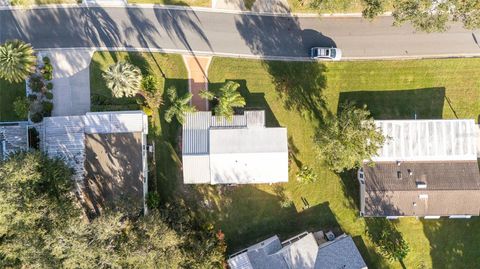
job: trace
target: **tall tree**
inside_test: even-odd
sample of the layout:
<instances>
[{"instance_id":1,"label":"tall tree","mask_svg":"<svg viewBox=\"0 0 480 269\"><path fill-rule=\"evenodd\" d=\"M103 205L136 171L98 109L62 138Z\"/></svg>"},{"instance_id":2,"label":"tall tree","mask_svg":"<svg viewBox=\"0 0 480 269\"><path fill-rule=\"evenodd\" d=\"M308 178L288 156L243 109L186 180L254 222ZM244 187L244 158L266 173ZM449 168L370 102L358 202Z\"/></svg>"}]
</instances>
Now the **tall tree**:
<instances>
[{"instance_id":1,"label":"tall tree","mask_svg":"<svg viewBox=\"0 0 480 269\"><path fill-rule=\"evenodd\" d=\"M114 64L110 65L107 69L103 74L103 78L105 79L107 87L112 91L112 95L117 98L126 97L132 97L136 95L140 89L142 80L142 76L141 72L139 68L127 62L121 61Z\"/></svg>"},{"instance_id":2,"label":"tall tree","mask_svg":"<svg viewBox=\"0 0 480 269\"><path fill-rule=\"evenodd\" d=\"M197 110L189 104L193 96L189 91L182 96L178 96L176 88L170 87L167 91L167 95L170 103L168 108L165 113L164 117L167 122L170 123L174 117L176 118L179 123L183 124L185 119L185 114L190 112L194 112Z\"/></svg>"},{"instance_id":3,"label":"tall tree","mask_svg":"<svg viewBox=\"0 0 480 269\"><path fill-rule=\"evenodd\" d=\"M163 104L163 92L159 90L158 86L158 82L153 75L148 75L142 79L142 85L141 90L137 93L143 97L143 102L151 111L154 115L158 114L158 110L161 104Z\"/></svg>"},{"instance_id":4,"label":"tall tree","mask_svg":"<svg viewBox=\"0 0 480 269\"><path fill-rule=\"evenodd\" d=\"M316 137L316 141L318 148L320 158L335 172L340 172L362 166L364 160L369 160L378 150L382 146L386 139L382 133L377 128L366 107L362 108L357 108L350 103L345 103L340 108L338 116L332 116L326 119L323 127L318 130Z\"/></svg>"},{"instance_id":5,"label":"tall tree","mask_svg":"<svg viewBox=\"0 0 480 269\"><path fill-rule=\"evenodd\" d=\"M79 212L76 208L72 196L72 188L71 171L61 160L51 159L39 152L21 152L9 156L7 160L0 164L0 267L17 266L37 267L46 268L57 267L58 262L45 247L46 243L46 235L51 234L53 230L61 229L70 218L78 217Z\"/></svg>"},{"instance_id":6,"label":"tall tree","mask_svg":"<svg viewBox=\"0 0 480 269\"><path fill-rule=\"evenodd\" d=\"M23 80L27 79L29 75L35 71L36 57L33 49L31 45L19 40L11 40L6 42L0 46L0 77L11 82L20 82Z\"/></svg>"},{"instance_id":7,"label":"tall tree","mask_svg":"<svg viewBox=\"0 0 480 269\"><path fill-rule=\"evenodd\" d=\"M217 90L213 91L204 90L200 92L201 97L210 100L215 100L218 102L214 109L215 115L223 116L228 119L232 119L234 112L234 107L243 107L247 104L245 100L238 91L238 89L240 86L239 84L233 81L227 81L221 88Z\"/></svg>"}]
</instances>

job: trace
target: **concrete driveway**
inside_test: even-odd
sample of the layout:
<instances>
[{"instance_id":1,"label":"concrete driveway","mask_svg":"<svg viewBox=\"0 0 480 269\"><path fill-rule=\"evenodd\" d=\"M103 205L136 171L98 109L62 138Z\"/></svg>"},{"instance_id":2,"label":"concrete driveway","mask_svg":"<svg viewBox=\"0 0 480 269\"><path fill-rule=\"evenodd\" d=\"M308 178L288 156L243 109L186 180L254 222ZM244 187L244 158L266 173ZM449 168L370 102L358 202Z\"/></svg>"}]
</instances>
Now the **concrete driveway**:
<instances>
[{"instance_id":1,"label":"concrete driveway","mask_svg":"<svg viewBox=\"0 0 480 269\"><path fill-rule=\"evenodd\" d=\"M54 98L53 97L54 108L51 116L60 116L83 115L90 110L90 86L89 67L94 50L76 49L50 49L48 50L43 50L39 53L43 56L48 56L51 60L54 70L53 72L54 76L52 82L54 85L53 92Z\"/></svg>"}]
</instances>

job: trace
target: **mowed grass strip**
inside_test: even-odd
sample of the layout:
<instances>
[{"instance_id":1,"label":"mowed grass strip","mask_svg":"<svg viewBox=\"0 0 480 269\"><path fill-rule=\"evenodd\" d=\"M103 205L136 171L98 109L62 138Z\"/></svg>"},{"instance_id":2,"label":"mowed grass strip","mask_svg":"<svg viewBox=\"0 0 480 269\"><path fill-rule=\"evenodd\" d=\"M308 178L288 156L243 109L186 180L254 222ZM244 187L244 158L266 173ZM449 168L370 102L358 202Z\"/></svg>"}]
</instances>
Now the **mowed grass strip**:
<instances>
[{"instance_id":1,"label":"mowed grass strip","mask_svg":"<svg viewBox=\"0 0 480 269\"><path fill-rule=\"evenodd\" d=\"M11 83L0 78L0 122L10 121L25 120L18 117L14 110L14 103L17 98L25 96L25 82L17 83Z\"/></svg>"},{"instance_id":2,"label":"mowed grass strip","mask_svg":"<svg viewBox=\"0 0 480 269\"><path fill-rule=\"evenodd\" d=\"M288 128L290 154L290 182L281 186L240 186L218 195L213 191L204 191L205 197L216 202L209 212L209 216L214 225L225 232L229 253L234 252L275 234L285 238L310 229L333 229L338 228L351 235L371 268L401 268L400 263L384 259L366 234L369 225L358 214L358 187L353 174L337 175L329 171L317 158L313 139L318 123L326 113L336 113L340 102L354 102L358 105L367 105L376 119L450 118L478 118L480 111L480 59L457 59L402 61L380 61L307 63L277 62L222 58L214 58L209 69L210 87L218 87L227 80L235 80L241 84L241 91L247 102L247 106L266 109L268 126L280 125ZM472 268L480 264L480 251L478 245L480 237L480 222L478 218L467 220L433 220L425 221L412 218L406 218L395 222L396 226L410 246L410 252L404 262L407 268L436 268L455 267L459 264L466 268ZM301 184L296 181L295 174L302 165L313 167L319 180L315 183ZM293 202L292 206L281 205L282 196L288 196Z\"/></svg>"}]
</instances>

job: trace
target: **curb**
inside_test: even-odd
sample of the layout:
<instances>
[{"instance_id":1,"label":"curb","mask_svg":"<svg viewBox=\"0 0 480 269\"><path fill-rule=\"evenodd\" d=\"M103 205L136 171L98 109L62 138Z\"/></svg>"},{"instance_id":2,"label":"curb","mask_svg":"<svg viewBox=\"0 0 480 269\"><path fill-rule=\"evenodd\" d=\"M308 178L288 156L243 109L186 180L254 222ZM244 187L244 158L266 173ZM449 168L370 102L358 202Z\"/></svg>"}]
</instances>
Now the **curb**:
<instances>
[{"instance_id":1,"label":"curb","mask_svg":"<svg viewBox=\"0 0 480 269\"><path fill-rule=\"evenodd\" d=\"M262 60L283 61L288 61L307 62L316 61L318 60L313 60L308 57L271 56L244 54L228 53L205 51L192 51L180 49L143 48L121 47L78 47L76 48L36 48L37 51L46 51L69 50L76 51L80 50L93 51L116 51L139 52L152 52L167 53L196 56L201 56L237 58ZM480 52L478 53L469 53L447 54L416 55L400 56L369 56L343 57L341 61L356 61L379 60L401 60L436 59L461 58L473 58L480 57Z\"/></svg>"},{"instance_id":2,"label":"curb","mask_svg":"<svg viewBox=\"0 0 480 269\"><path fill-rule=\"evenodd\" d=\"M178 10L185 11L208 12L214 13L235 14L240 15L263 16L293 17L346 17L362 18L362 13L325 13L321 14L315 13L301 13L297 12L291 13L263 12L221 9L208 7L190 6L180 6L156 4L122 4L114 3L110 4L104 3L89 4L83 3L81 4L49 4L43 5L21 6L0 6L0 10L25 10L48 9L57 9L80 8L133 8L156 9ZM386 12L378 16L391 16L391 12Z\"/></svg>"}]
</instances>

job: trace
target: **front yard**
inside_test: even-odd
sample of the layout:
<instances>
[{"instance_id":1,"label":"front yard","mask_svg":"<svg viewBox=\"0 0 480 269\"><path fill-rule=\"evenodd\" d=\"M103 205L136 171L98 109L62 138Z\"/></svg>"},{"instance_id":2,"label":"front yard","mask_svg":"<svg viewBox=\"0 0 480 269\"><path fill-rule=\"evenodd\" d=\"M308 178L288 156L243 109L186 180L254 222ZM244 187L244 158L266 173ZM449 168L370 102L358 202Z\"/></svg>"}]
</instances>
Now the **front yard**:
<instances>
[{"instance_id":1,"label":"front yard","mask_svg":"<svg viewBox=\"0 0 480 269\"><path fill-rule=\"evenodd\" d=\"M25 82L19 83L11 83L4 80L0 79L0 122L9 121L25 120L18 117L14 110L14 106L13 104L15 100L19 97L25 97Z\"/></svg>"},{"instance_id":2,"label":"front yard","mask_svg":"<svg viewBox=\"0 0 480 269\"><path fill-rule=\"evenodd\" d=\"M277 233L283 238L308 230L328 229L341 230L352 236L370 268L399 268L401 263L388 261L380 255L366 233L366 228L375 229L373 223L358 216L357 201L357 183L350 174L336 175L325 168L317 159L312 139L317 123L325 113L336 113L339 102L348 100L367 105L375 118L456 118L477 118L480 113L480 80L478 74L480 59L462 59L407 61L387 61L320 63L294 63L218 58L214 58L209 69L210 88L218 87L226 80L235 80L241 84L241 93L246 99L248 107L266 109L268 126L284 126L288 128L290 155L290 182L282 185L253 185L233 187L211 186L187 186L180 183L180 159L178 153L179 125L174 123L168 125L163 119L166 103L160 107L158 116L153 119L149 138L156 146L154 174L150 176L151 189L159 192L163 201L168 202L170 197L186 197L194 215L205 217L211 224L225 233L229 254ZM480 240L480 219L428 221L406 218L394 223L410 246L410 252L404 262L408 268L438 268L462 266L473 269L480 262L480 252L477 245ZM157 77L162 92L173 84L181 91L187 91L187 72L180 56L155 53L119 53L99 52L94 55L90 69L92 110L139 109L134 98L114 99L106 87L101 74L106 67L118 60L126 59L140 67L144 75L149 73ZM300 165L306 165L315 169L318 179L315 183L301 184L296 181L295 174Z\"/></svg>"}]
</instances>

